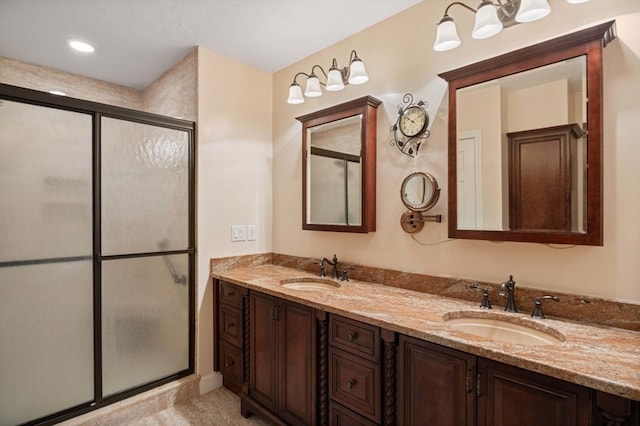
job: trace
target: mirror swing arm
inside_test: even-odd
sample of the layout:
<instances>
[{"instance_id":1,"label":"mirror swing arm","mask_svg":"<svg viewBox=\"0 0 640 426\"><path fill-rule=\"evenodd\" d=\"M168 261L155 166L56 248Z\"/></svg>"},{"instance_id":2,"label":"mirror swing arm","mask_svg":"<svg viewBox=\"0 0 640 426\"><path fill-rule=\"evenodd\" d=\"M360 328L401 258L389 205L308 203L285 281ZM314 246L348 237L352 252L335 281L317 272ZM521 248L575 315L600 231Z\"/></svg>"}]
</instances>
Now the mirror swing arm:
<instances>
[{"instance_id":1,"label":"mirror swing arm","mask_svg":"<svg viewBox=\"0 0 640 426\"><path fill-rule=\"evenodd\" d=\"M615 38L615 21L610 21L595 26L453 70L437 75L448 82L449 117L448 122L448 238L531 242L603 246L603 226L602 135L602 90L603 86L602 67L602 49ZM505 230L465 229L458 227L457 158L458 121L457 112L457 91L461 89L581 56L586 57L586 96L587 102L586 111L588 143L586 150L587 167L586 172L586 208L585 214L587 225L585 232L576 232L547 229L533 230L521 229Z\"/></svg>"}]
</instances>

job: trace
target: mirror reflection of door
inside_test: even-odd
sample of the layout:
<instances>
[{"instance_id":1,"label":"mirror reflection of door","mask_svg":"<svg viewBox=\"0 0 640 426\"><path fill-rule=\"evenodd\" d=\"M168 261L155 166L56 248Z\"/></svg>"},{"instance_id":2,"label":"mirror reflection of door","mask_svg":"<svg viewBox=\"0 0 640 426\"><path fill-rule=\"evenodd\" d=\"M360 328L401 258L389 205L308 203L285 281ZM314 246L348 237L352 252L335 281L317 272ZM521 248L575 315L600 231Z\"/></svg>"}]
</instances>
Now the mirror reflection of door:
<instances>
[{"instance_id":1,"label":"mirror reflection of door","mask_svg":"<svg viewBox=\"0 0 640 426\"><path fill-rule=\"evenodd\" d=\"M460 133L457 145L457 182L458 228L463 229L482 229L483 225L483 218L482 211L483 207L482 184L482 141L481 132L479 130Z\"/></svg>"},{"instance_id":2,"label":"mirror reflection of door","mask_svg":"<svg viewBox=\"0 0 640 426\"><path fill-rule=\"evenodd\" d=\"M576 125L579 133L586 123L586 58L581 56L538 68L457 89L456 93L457 129L456 156L457 230L497 230L565 232L584 233L586 229L585 219L586 187L584 181L586 164L585 141L578 142L579 136L568 135L562 152L556 136L544 133L549 129L570 128ZM515 134L549 138L556 142L515 145L508 138ZM513 161L513 155L518 155L519 163ZM482 143L478 144L476 139L481 137ZM517 148L518 154L511 153ZM563 176L562 183L558 176Z\"/></svg>"},{"instance_id":3,"label":"mirror reflection of door","mask_svg":"<svg viewBox=\"0 0 640 426\"><path fill-rule=\"evenodd\" d=\"M578 124L558 126L518 132L508 133L510 156L509 166L510 186L509 208L510 228L514 230L531 230L582 231L582 220L577 215L579 205L583 204L584 196L583 191L579 190L579 183L583 182L582 169L577 165L583 163L577 159L583 150L579 144L583 132Z\"/></svg>"}]
</instances>

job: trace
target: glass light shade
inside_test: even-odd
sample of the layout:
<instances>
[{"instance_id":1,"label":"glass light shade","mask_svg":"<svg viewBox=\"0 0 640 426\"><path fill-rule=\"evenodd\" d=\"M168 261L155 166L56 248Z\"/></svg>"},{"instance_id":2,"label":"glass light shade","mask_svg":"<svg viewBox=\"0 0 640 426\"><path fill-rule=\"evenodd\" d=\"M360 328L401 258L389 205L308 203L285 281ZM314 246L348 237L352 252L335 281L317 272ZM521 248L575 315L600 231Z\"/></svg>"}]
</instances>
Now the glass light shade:
<instances>
[{"instance_id":1,"label":"glass light shade","mask_svg":"<svg viewBox=\"0 0 640 426\"><path fill-rule=\"evenodd\" d=\"M304 103L304 98L302 94L301 87L295 82L291 84L289 91L289 96L287 100L288 104L299 104Z\"/></svg>"},{"instance_id":2,"label":"glass light shade","mask_svg":"<svg viewBox=\"0 0 640 426\"><path fill-rule=\"evenodd\" d=\"M521 0L520 6L516 15L515 20L518 22L530 22L538 20L546 16L550 13L551 9L547 1L548 0Z\"/></svg>"},{"instance_id":3,"label":"glass light shade","mask_svg":"<svg viewBox=\"0 0 640 426\"><path fill-rule=\"evenodd\" d=\"M366 72L364 64L361 60L356 58L351 62L350 67L350 74L348 82L355 85L362 84L368 81L369 77Z\"/></svg>"},{"instance_id":4,"label":"glass light shade","mask_svg":"<svg viewBox=\"0 0 640 426\"><path fill-rule=\"evenodd\" d=\"M489 1L483 1L476 12L474 28L472 32L472 37L475 39L483 39L491 37L498 33L502 30L503 26L502 22L499 20L496 7Z\"/></svg>"},{"instance_id":5,"label":"glass light shade","mask_svg":"<svg viewBox=\"0 0 640 426\"><path fill-rule=\"evenodd\" d=\"M437 32L436 39L433 46L434 51L447 51L458 47L461 43L459 36L458 37L456 26L452 18L445 16L441 20L437 27Z\"/></svg>"},{"instance_id":6,"label":"glass light shade","mask_svg":"<svg viewBox=\"0 0 640 426\"><path fill-rule=\"evenodd\" d=\"M345 85L342 79L342 75L340 71L337 67L332 67L329 71L327 79L326 88L327 91L339 91L344 89Z\"/></svg>"},{"instance_id":7,"label":"glass light shade","mask_svg":"<svg viewBox=\"0 0 640 426\"><path fill-rule=\"evenodd\" d=\"M317 97L322 96L322 91L320 86L320 82L318 78L315 74L311 74L307 80L306 87L304 95L310 97Z\"/></svg>"}]
</instances>

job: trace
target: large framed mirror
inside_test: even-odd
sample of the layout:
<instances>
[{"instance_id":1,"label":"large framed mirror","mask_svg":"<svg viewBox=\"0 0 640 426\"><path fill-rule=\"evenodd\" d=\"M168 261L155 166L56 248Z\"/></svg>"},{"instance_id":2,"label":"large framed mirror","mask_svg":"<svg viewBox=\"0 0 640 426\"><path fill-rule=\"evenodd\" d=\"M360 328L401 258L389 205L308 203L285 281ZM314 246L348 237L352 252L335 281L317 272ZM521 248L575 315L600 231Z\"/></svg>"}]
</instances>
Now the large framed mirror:
<instances>
[{"instance_id":1,"label":"large framed mirror","mask_svg":"<svg viewBox=\"0 0 640 426\"><path fill-rule=\"evenodd\" d=\"M310 230L366 233L376 231L376 142L377 108L382 102L375 98L368 96L295 118L302 123L303 165L302 171L303 229Z\"/></svg>"},{"instance_id":2,"label":"large framed mirror","mask_svg":"<svg viewBox=\"0 0 640 426\"><path fill-rule=\"evenodd\" d=\"M603 245L602 211L602 48L615 37L612 21L438 75L448 82L449 96L448 144L449 238L589 245Z\"/></svg>"}]
</instances>

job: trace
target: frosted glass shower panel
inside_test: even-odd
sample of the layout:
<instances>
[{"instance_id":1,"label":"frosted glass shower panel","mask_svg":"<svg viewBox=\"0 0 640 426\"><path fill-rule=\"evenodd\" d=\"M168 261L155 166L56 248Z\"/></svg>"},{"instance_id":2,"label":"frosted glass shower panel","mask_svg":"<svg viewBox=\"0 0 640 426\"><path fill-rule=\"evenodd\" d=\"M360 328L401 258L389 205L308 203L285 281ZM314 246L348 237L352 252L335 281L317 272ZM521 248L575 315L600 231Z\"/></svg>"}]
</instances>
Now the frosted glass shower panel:
<instances>
[{"instance_id":1,"label":"frosted glass shower panel","mask_svg":"<svg viewBox=\"0 0 640 426\"><path fill-rule=\"evenodd\" d=\"M188 254L158 256L104 261L102 266L103 278L102 282L103 360L103 394L107 396L178 373L189 368L189 319Z\"/></svg>"},{"instance_id":2,"label":"frosted glass shower panel","mask_svg":"<svg viewBox=\"0 0 640 426\"><path fill-rule=\"evenodd\" d=\"M24 266L0 267L0 426L16 425L93 400L94 395L93 366L93 324L92 261L78 261Z\"/></svg>"},{"instance_id":3,"label":"frosted glass shower panel","mask_svg":"<svg viewBox=\"0 0 640 426\"><path fill-rule=\"evenodd\" d=\"M91 170L92 152L92 116L87 114L3 100L0 109L0 262L67 257L90 256L92 252L92 174Z\"/></svg>"},{"instance_id":4,"label":"frosted glass shower panel","mask_svg":"<svg viewBox=\"0 0 640 426\"><path fill-rule=\"evenodd\" d=\"M345 205L346 188L345 185L346 180L345 173L345 161L329 157L314 155L310 155L310 163L311 177L308 184L310 187L308 191L310 195L308 208L309 216L309 223L330 224L347 224L347 219Z\"/></svg>"},{"instance_id":5,"label":"frosted glass shower panel","mask_svg":"<svg viewBox=\"0 0 640 426\"><path fill-rule=\"evenodd\" d=\"M189 159L189 144L187 132L110 118L102 118L102 251L104 255L188 249L189 189L188 173Z\"/></svg>"}]
</instances>

